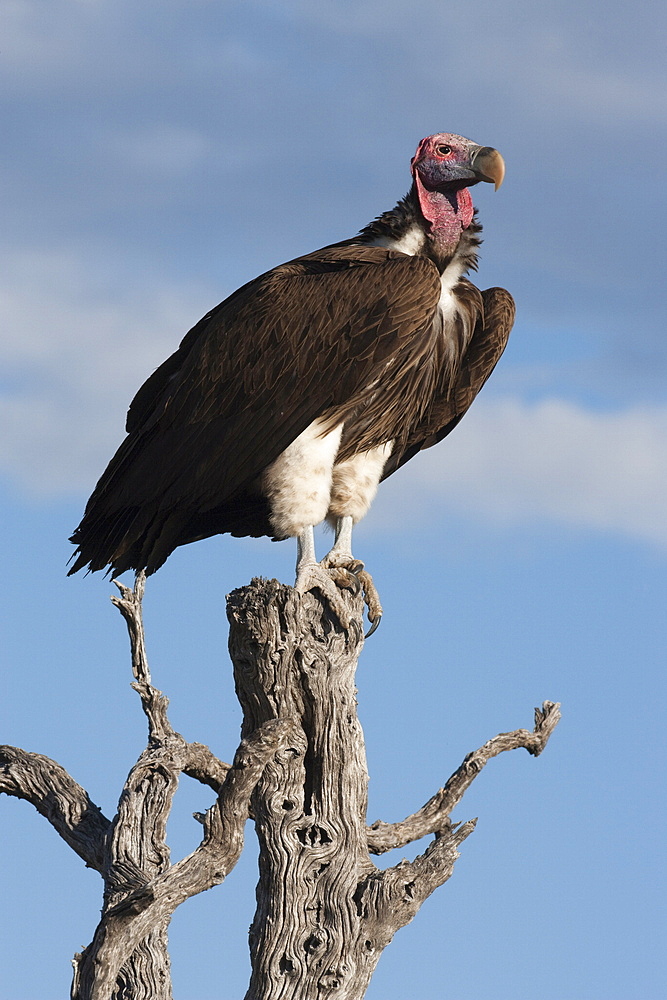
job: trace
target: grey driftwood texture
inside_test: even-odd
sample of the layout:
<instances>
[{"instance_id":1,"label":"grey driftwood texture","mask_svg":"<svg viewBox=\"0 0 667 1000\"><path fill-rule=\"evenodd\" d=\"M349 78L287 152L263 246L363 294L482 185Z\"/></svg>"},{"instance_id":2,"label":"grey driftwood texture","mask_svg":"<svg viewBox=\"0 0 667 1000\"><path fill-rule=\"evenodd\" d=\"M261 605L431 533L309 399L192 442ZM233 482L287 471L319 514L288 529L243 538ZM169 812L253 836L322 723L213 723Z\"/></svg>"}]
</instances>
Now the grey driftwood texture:
<instances>
[{"instance_id":1,"label":"grey driftwood texture","mask_svg":"<svg viewBox=\"0 0 667 1000\"><path fill-rule=\"evenodd\" d=\"M75 958L71 1000L171 1000L167 931L172 912L187 898L222 882L241 854L245 819L254 816L260 847L257 910L250 934L252 977L245 1000L361 1000L382 951L397 930L412 919L424 900L451 876L461 843L474 830L475 820L454 826L449 816L476 775L494 755L521 746L537 757L560 718L558 706L548 701L535 711L535 729L501 734L467 756L447 782L422 808L401 822L366 825L367 775L363 735L356 714L355 668L363 642L361 597L344 591L352 622L346 630L316 593L302 596L277 582L257 580L229 596L230 646L237 692L244 714L241 743L231 766L220 761L204 745L187 741L169 725L166 698L152 686L145 653L141 608L144 580L139 576L134 591L120 585L121 596L113 600L126 620L131 642L134 683L148 721L148 744L127 778L114 820L107 819L63 768L49 758L10 747L0 747L0 791L29 800L86 863L100 872L104 881L104 910L90 945ZM203 839L194 853L171 865L165 838L167 817L182 772L211 787L218 797L203 817ZM426 836L433 838L420 857L380 871L370 857Z\"/></svg>"}]
</instances>

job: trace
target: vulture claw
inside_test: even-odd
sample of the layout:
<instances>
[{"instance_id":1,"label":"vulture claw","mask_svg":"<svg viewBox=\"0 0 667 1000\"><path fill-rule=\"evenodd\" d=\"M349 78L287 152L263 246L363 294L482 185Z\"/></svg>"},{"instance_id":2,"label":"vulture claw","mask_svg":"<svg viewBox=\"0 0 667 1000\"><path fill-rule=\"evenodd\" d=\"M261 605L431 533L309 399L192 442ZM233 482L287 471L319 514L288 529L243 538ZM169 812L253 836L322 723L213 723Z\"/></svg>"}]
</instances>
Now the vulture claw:
<instances>
[{"instance_id":1,"label":"vulture claw","mask_svg":"<svg viewBox=\"0 0 667 1000\"><path fill-rule=\"evenodd\" d=\"M345 586L352 590L355 596L361 593L368 610L368 616L371 626L365 637L366 639L375 632L379 625L382 617L383 611L379 596L371 575L365 570L363 561L354 558L350 555L338 553L330 553L320 565L324 572L328 571L339 586ZM350 586L350 577L354 582L354 586Z\"/></svg>"},{"instance_id":2,"label":"vulture claw","mask_svg":"<svg viewBox=\"0 0 667 1000\"><path fill-rule=\"evenodd\" d=\"M376 631L380 624L382 619L382 613L378 613L375 618L371 618L369 613L369 621L371 622L371 626L367 633L365 634L364 638L366 639L373 635L374 632Z\"/></svg>"},{"instance_id":3,"label":"vulture claw","mask_svg":"<svg viewBox=\"0 0 667 1000\"><path fill-rule=\"evenodd\" d=\"M362 563L361 568L354 573L359 582L363 591L364 601L368 610L368 616L371 626L365 638L370 637L378 628L383 615L383 611L377 590L371 575L364 568Z\"/></svg>"},{"instance_id":4,"label":"vulture claw","mask_svg":"<svg viewBox=\"0 0 667 1000\"><path fill-rule=\"evenodd\" d=\"M362 585L358 577L354 571L347 566L342 566L328 565L323 563L324 570L328 572L332 580L340 587L351 591L354 596L358 596L361 591Z\"/></svg>"}]
</instances>

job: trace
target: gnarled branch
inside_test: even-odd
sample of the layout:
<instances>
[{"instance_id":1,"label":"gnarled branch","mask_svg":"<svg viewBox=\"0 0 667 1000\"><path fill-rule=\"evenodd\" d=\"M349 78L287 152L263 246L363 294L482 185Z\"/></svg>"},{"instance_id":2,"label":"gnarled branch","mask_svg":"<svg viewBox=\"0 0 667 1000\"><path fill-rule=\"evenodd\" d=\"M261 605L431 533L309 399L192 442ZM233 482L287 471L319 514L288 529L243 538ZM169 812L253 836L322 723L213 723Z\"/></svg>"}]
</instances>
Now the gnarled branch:
<instances>
[{"instance_id":1,"label":"gnarled branch","mask_svg":"<svg viewBox=\"0 0 667 1000\"><path fill-rule=\"evenodd\" d=\"M363 736L356 714L355 668L363 643L362 598L346 591L339 598L349 611L346 628L324 598L260 579L229 596L230 644L239 699L244 711L243 738L231 766L218 759L205 745L187 742L168 722L168 699L152 685L145 648L141 607L145 578L139 573L133 591L119 583L120 596L113 599L128 625L134 683L148 721L148 744L127 777L114 819L108 821L61 766L45 757L9 747L0 748L0 790L32 802L83 859L102 874L106 886L102 916L91 944L75 960L72 1000L171 1000L167 930L172 913L182 901L221 882L237 861L243 845L244 822L252 810L260 841L260 878L257 913L251 931L252 980L246 1000L302 1000L307 996L353 1000L363 997L380 954L397 930L411 920L425 899L451 876L461 843L473 831L476 820L453 826L449 815L490 758L521 746L537 757L560 718L559 706L547 701L535 712L535 729L500 734L466 757L444 786L418 811L399 823L366 825L367 777ZM201 843L190 855L171 865L165 826L182 772L215 790L216 801L200 818L204 828ZM403 861L385 871L376 868L370 857L428 835L434 838L414 861Z\"/></svg>"},{"instance_id":2,"label":"gnarled branch","mask_svg":"<svg viewBox=\"0 0 667 1000\"><path fill-rule=\"evenodd\" d=\"M306 751L286 765L276 760L267 764L252 799L260 846L260 876L257 911L251 931L252 980L246 1000L300 1000L311 996L358 1000L364 995L379 956L398 928L409 922L427 897L451 876L461 842L474 830L474 820L453 828L448 816L486 761L504 750L521 746L539 754L558 719L557 707L548 702L536 715L536 730L499 735L469 756L430 803L401 824L365 826L367 778L363 737L356 714L355 667L362 644L361 602L347 594L350 628L342 628L326 599L313 593L295 601L292 589L272 581L257 580L229 596L230 642L238 696L244 711L244 728L249 731L271 719L287 715L296 719ZM436 836L420 856L382 872L373 865L368 850L380 852L430 833Z\"/></svg>"},{"instance_id":3,"label":"gnarled branch","mask_svg":"<svg viewBox=\"0 0 667 1000\"><path fill-rule=\"evenodd\" d=\"M248 815L249 799L268 759L289 746L294 726L289 720L278 720L263 727L242 742L216 801L206 815L203 841L193 853L110 904L105 910L92 943L80 965L79 978L82 985L90 981L89 1000L108 1000L121 969L139 945L155 927L165 925L177 907L185 900L222 882L237 861L243 847L243 828Z\"/></svg>"},{"instance_id":4,"label":"gnarled branch","mask_svg":"<svg viewBox=\"0 0 667 1000\"><path fill-rule=\"evenodd\" d=\"M220 883L236 862L243 846L243 830L253 789L268 759L289 743L294 727L288 720L276 720L254 732L241 742L232 767L219 760L203 744L191 744L173 730L167 715L168 699L152 685L145 645L142 612L145 576L139 573L133 590L116 582L122 596L112 599L126 621L130 639L135 690L139 693L149 728L149 743L128 776L109 835L105 870L105 906L91 945L76 960L72 997L76 1000L106 1000L136 968L137 960L152 942L152 980L160 973L164 985L156 996L171 996L164 984L168 962L165 933L174 909L187 898ZM180 773L186 773L217 790L217 800L204 816L204 837L194 853L171 866L166 839L166 824Z\"/></svg>"},{"instance_id":5,"label":"gnarled branch","mask_svg":"<svg viewBox=\"0 0 667 1000\"><path fill-rule=\"evenodd\" d=\"M536 757L541 753L560 718L560 704L545 701L541 708L535 708L535 726L532 732L525 729L500 734L469 754L443 787L419 810L401 822L390 824L377 820L367 828L368 846L370 853L378 855L445 829L452 811L458 805L467 789L490 759L505 751L523 748Z\"/></svg>"},{"instance_id":6,"label":"gnarled branch","mask_svg":"<svg viewBox=\"0 0 667 1000\"><path fill-rule=\"evenodd\" d=\"M106 838L111 824L81 786L76 783L63 767L53 760L41 754L31 753L12 746L0 746L0 792L28 801L48 820L60 835L88 866L102 872L104 866Z\"/></svg>"}]
</instances>

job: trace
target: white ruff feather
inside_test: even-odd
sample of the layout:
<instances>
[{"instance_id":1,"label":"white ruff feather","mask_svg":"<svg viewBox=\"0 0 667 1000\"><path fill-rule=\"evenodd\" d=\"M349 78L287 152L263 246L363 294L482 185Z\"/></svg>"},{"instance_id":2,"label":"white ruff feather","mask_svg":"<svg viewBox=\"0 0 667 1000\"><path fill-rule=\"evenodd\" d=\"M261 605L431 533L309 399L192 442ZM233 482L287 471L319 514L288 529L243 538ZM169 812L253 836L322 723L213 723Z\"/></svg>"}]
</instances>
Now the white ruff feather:
<instances>
[{"instance_id":1,"label":"white ruff feather","mask_svg":"<svg viewBox=\"0 0 667 1000\"><path fill-rule=\"evenodd\" d=\"M439 303L439 309L445 322L458 311L459 304L453 290L463 275L466 269L465 263L459 260L453 260L446 268L441 277L441 293Z\"/></svg>"},{"instance_id":2,"label":"white ruff feather","mask_svg":"<svg viewBox=\"0 0 667 1000\"><path fill-rule=\"evenodd\" d=\"M388 236L378 236L370 241L367 245L385 247L392 250L404 253L410 256L414 256L421 252L425 241L425 235L423 230L419 225L414 224L398 239Z\"/></svg>"}]
</instances>

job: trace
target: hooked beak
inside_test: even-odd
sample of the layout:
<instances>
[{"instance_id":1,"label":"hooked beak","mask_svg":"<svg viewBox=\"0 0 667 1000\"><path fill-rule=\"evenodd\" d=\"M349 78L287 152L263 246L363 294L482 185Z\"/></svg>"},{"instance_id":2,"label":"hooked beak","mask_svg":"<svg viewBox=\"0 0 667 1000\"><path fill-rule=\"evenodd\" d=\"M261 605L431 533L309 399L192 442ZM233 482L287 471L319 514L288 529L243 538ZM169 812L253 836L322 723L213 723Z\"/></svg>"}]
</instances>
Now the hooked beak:
<instances>
[{"instance_id":1,"label":"hooked beak","mask_svg":"<svg viewBox=\"0 0 667 1000\"><path fill-rule=\"evenodd\" d=\"M496 191L501 186L505 173L505 165L501 154L494 148L486 146L476 148L470 159L470 167L480 181L493 183Z\"/></svg>"}]
</instances>

